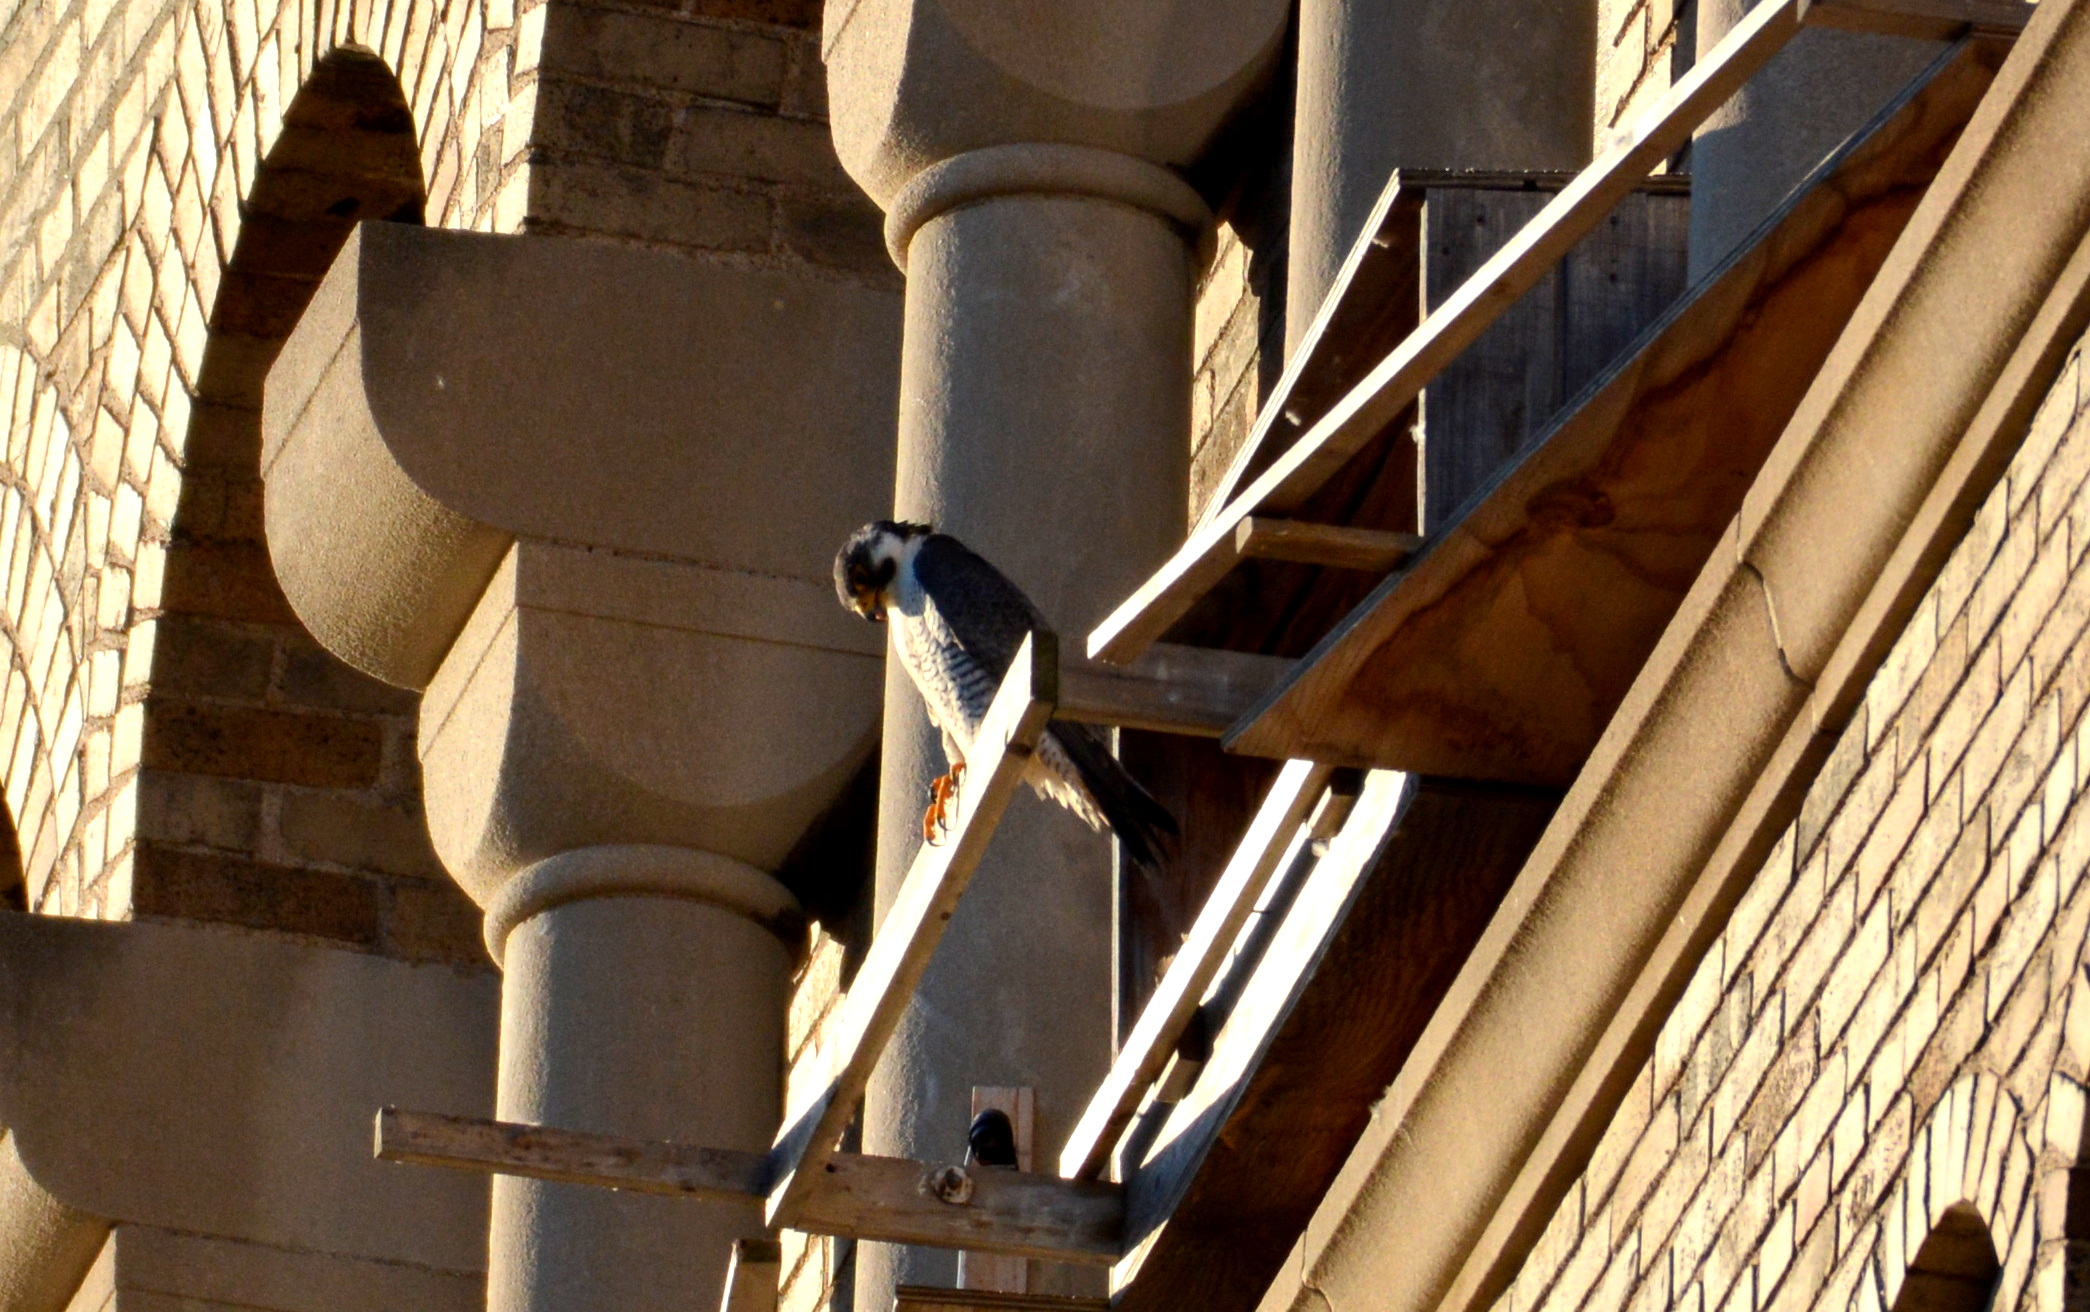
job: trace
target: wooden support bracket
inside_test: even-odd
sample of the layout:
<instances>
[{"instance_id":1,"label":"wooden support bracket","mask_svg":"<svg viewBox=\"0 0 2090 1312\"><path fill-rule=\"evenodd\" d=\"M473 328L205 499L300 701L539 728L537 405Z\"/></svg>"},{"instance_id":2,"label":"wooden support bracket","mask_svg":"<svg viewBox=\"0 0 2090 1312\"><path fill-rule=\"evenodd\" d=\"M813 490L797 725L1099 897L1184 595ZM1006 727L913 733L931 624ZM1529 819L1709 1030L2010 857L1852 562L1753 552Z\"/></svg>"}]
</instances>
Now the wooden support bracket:
<instances>
[{"instance_id":1,"label":"wooden support bracket","mask_svg":"<svg viewBox=\"0 0 2090 1312\"><path fill-rule=\"evenodd\" d=\"M1197 918L1181 950L1175 956L1062 1151L1059 1164L1061 1174L1071 1179L1090 1179L1100 1174L1147 1089L1162 1073L1257 900L1321 793L1332 768L1309 761L1290 761L1283 767Z\"/></svg>"},{"instance_id":2,"label":"wooden support bracket","mask_svg":"<svg viewBox=\"0 0 2090 1312\"><path fill-rule=\"evenodd\" d=\"M971 1171L892 1158L830 1153L817 1169L818 1184L805 1189L793 1227L814 1233L1098 1265L1112 1264L1121 1254L1123 1202L1119 1187L1011 1171ZM387 1108L378 1112L376 1155L381 1159L663 1195L760 1205L768 1198L767 1155Z\"/></svg>"},{"instance_id":3,"label":"wooden support bracket","mask_svg":"<svg viewBox=\"0 0 2090 1312\"><path fill-rule=\"evenodd\" d=\"M1385 574L1397 568L1420 549L1423 539L1414 534L1319 524L1250 515L1237 525L1235 548L1239 557L1267 559Z\"/></svg>"},{"instance_id":4,"label":"wooden support bracket","mask_svg":"<svg viewBox=\"0 0 2090 1312\"><path fill-rule=\"evenodd\" d=\"M1198 526L1182 549L1089 636L1088 655L1111 661L1130 661L1157 640L1230 570L1239 557L1237 534L1242 521L1255 515L1291 514L1414 400L1435 376L1515 304L1659 164L1684 145L1701 122L1777 53L1799 28L1808 0L1766 0L1753 9L1602 156L1583 171L1398 346L1220 512Z\"/></svg>"},{"instance_id":5,"label":"wooden support bracket","mask_svg":"<svg viewBox=\"0 0 2090 1312\"><path fill-rule=\"evenodd\" d=\"M1063 661L1057 718L1198 737L1220 738L1292 672L1293 662L1284 658L1169 644L1156 644L1130 664L1118 665L1072 657Z\"/></svg>"},{"instance_id":6,"label":"wooden support bracket","mask_svg":"<svg viewBox=\"0 0 2090 1312\"><path fill-rule=\"evenodd\" d=\"M781 1244L772 1238L749 1238L735 1241L724 1284L720 1312L776 1312L779 1302L779 1286L782 1264Z\"/></svg>"},{"instance_id":7,"label":"wooden support bracket","mask_svg":"<svg viewBox=\"0 0 2090 1312\"><path fill-rule=\"evenodd\" d=\"M1051 632L1032 632L1017 653L975 738L959 792L956 824L941 845L924 845L919 851L840 1008L833 1029L817 1049L801 1057L790 1073L786 1116L770 1154L771 1186L764 1218L768 1225L812 1229L804 1213L816 1179L824 1173L877 1061L898 1023L1058 704L1058 645Z\"/></svg>"}]
</instances>

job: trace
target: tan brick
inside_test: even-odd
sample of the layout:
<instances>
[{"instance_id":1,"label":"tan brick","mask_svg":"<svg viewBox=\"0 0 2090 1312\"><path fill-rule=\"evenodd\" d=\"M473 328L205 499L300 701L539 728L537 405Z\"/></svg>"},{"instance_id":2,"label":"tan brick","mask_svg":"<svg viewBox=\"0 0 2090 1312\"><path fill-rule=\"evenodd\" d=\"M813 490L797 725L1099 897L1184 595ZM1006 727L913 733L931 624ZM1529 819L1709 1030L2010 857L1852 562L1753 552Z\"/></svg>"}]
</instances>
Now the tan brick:
<instances>
[{"instance_id":1,"label":"tan brick","mask_svg":"<svg viewBox=\"0 0 2090 1312\"><path fill-rule=\"evenodd\" d=\"M146 766L194 773L326 787L367 787L377 782L382 758L382 731L368 720L162 700L148 724L142 758Z\"/></svg>"},{"instance_id":2,"label":"tan brick","mask_svg":"<svg viewBox=\"0 0 2090 1312\"><path fill-rule=\"evenodd\" d=\"M776 200L777 236L785 252L814 264L849 271L879 286L896 287L902 281L884 242L882 213L864 197L855 193L781 196Z\"/></svg>"},{"instance_id":3,"label":"tan brick","mask_svg":"<svg viewBox=\"0 0 2090 1312\"><path fill-rule=\"evenodd\" d=\"M2018 514L2049 474L2049 466L2074 418L2073 398L2080 357L2072 357L2058 373L2054 385L2035 413L2026 435L2007 472L2008 508L2013 517ZM2065 495L2073 488L2058 485L2054 490Z\"/></svg>"},{"instance_id":4,"label":"tan brick","mask_svg":"<svg viewBox=\"0 0 2090 1312\"><path fill-rule=\"evenodd\" d=\"M2026 725L2031 709L2031 681L2029 671L2021 669L2005 681L1996 700L1989 706L1979 728L1968 744L1961 767L1968 797L1983 796L1989 789L2007 754ZM1998 822L2007 822L2013 814L1997 811Z\"/></svg>"},{"instance_id":5,"label":"tan brick","mask_svg":"<svg viewBox=\"0 0 2090 1312\"><path fill-rule=\"evenodd\" d=\"M295 790L284 793L280 801L279 829L286 851L298 861L429 879L441 879L446 875L432 848L419 805L348 792Z\"/></svg>"},{"instance_id":6,"label":"tan brick","mask_svg":"<svg viewBox=\"0 0 2090 1312\"><path fill-rule=\"evenodd\" d=\"M430 880L395 880L387 883L383 922L383 945L387 953L407 960L443 962L492 969L482 940L480 911L453 882L446 878Z\"/></svg>"},{"instance_id":7,"label":"tan brick","mask_svg":"<svg viewBox=\"0 0 2090 1312\"><path fill-rule=\"evenodd\" d=\"M772 108L782 100L787 52L779 36L664 15L621 12L564 4L550 6L544 38L543 66L547 71Z\"/></svg>"},{"instance_id":8,"label":"tan brick","mask_svg":"<svg viewBox=\"0 0 2090 1312\"><path fill-rule=\"evenodd\" d=\"M765 197L717 187L693 185L653 173L605 164L564 159L533 165L532 183L535 194L531 226L578 229L726 252L768 250L771 237L770 203Z\"/></svg>"},{"instance_id":9,"label":"tan brick","mask_svg":"<svg viewBox=\"0 0 2090 1312\"><path fill-rule=\"evenodd\" d=\"M1996 701L2001 682L1996 653L1992 646L1983 646L1974 651L1967 660L1964 675L1945 702L1937 717L1926 746L1932 790L1937 789L1956 767L1968 744Z\"/></svg>"},{"instance_id":10,"label":"tan brick","mask_svg":"<svg viewBox=\"0 0 2090 1312\"><path fill-rule=\"evenodd\" d=\"M190 852L142 842L137 850L132 907L138 916L218 922L333 939L363 946L376 946L380 929L379 887L360 877L267 864L222 854Z\"/></svg>"},{"instance_id":11,"label":"tan brick","mask_svg":"<svg viewBox=\"0 0 2090 1312\"><path fill-rule=\"evenodd\" d=\"M238 852L254 852L258 837L262 807L262 787L255 782L147 769L141 774L139 784L138 833L144 839L181 847L206 847Z\"/></svg>"}]
</instances>

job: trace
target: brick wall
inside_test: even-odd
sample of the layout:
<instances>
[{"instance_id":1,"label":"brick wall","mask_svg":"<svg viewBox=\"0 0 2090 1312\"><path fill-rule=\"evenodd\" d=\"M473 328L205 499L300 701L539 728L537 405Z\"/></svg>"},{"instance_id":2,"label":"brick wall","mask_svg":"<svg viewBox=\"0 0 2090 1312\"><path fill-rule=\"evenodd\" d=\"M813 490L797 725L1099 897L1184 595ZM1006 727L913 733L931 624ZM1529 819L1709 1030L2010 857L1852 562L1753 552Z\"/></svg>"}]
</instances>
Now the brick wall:
<instances>
[{"instance_id":1,"label":"brick wall","mask_svg":"<svg viewBox=\"0 0 2090 1312\"><path fill-rule=\"evenodd\" d=\"M2079 345L2012 464L1887 659L1788 831L1701 964L1589 1164L1496 1308L1501 1312L1860 1310L1929 1306L1956 1277L1922 1243L1972 1208L2002 1261L1996 1308L2080 1306L2069 1244L2085 1227L2075 1193L2090 1069L2090 979L2083 950L2090 925L2090 719L2090 567L2090 381Z\"/></svg>"},{"instance_id":2,"label":"brick wall","mask_svg":"<svg viewBox=\"0 0 2090 1312\"><path fill-rule=\"evenodd\" d=\"M8 666L0 699L0 784L20 839L26 899L35 909L78 916L178 916L296 932L409 958L481 961L474 913L441 875L422 833L411 729L418 699L358 675L319 650L282 602L262 542L257 412L265 369L354 219L396 217L487 231L535 230L673 246L690 253L891 283L874 212L842 177L827 146L812 0L694 0L680 4L489 0L22 0L0 17L0 404L8 450L0 481L0 544L9 580L0 619Z\"/></svg>"},{"instance_id":3,"label":"brick wall","mask_svg":"<svg viewBox=\"0 0 2090 1312\"><path fill-rule=\"evenodd\" d=\"M1600 154L1611 135L1625 129L1690 67L1693 56L1695 0L1598 0L1594 141Z\"/></svg>"}]
</instances>

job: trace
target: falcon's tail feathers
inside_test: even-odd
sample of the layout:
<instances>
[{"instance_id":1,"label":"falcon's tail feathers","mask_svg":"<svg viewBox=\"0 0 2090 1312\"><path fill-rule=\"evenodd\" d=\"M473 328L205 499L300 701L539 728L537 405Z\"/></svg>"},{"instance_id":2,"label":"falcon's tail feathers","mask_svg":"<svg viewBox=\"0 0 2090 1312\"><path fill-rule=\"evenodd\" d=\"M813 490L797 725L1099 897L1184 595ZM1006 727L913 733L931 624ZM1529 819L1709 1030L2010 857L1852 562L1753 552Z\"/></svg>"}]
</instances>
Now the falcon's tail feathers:
<instances>
[{"instance_id":1,"label":"falcon's tail feathers","mask_svg":"<svg viewBox=\"0 0 2090 1312\"><path fill-rule=\"evenodd\" d=\"M1149 870L1160 870L1165 840L1180 833L1178 824L1170 812L1137 781L1109 751L1100 735L1085 724L1055 721L1048 729L1074 764L1103 818L1119 839L1129 862Z\"/></svg>"}]
</instances>

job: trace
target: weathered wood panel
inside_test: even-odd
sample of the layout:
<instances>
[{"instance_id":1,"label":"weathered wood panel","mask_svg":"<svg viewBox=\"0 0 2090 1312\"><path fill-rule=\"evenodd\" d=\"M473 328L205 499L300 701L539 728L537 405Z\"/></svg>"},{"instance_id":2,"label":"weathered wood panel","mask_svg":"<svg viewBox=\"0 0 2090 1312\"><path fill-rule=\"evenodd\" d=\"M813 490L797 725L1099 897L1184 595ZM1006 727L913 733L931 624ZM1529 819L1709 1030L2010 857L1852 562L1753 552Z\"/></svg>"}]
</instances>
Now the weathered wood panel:
<instances>
[{"instance_id":1,"label":"weathered wood panel","mask_svg":"<svg viewBox=\"0 0 2090 1312\"><path fill-rule=\"evenodd\" d=\"M1328 636L1260 711L1224 740L1232 751L1560 786L1573 777L1712 548L1989 82L2003 49L1978 39L1957 45L1785 204L1748 245L1653 328L1647 339L1462 517Z\"/></svg>"},{"instance_id":2,"label":"weathered wood panel","mask_svg":"<svg viewBox=\"0 0 2090 1312\"><path fill-rule=\"evenodd\" d=\"M1564 405L1618 356L1684 291L1687 272L1688 196L1640 192L1624 198L1608 217L1425 389L1422 404L1422 526L1430 533L1453 521L1467 500L1542 434ZM1425 296L1433 311L1540 210L1547 198L1542 192L1435 188L1425 203L1423 252Z\"/></svg>"}]
</instances>

